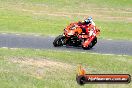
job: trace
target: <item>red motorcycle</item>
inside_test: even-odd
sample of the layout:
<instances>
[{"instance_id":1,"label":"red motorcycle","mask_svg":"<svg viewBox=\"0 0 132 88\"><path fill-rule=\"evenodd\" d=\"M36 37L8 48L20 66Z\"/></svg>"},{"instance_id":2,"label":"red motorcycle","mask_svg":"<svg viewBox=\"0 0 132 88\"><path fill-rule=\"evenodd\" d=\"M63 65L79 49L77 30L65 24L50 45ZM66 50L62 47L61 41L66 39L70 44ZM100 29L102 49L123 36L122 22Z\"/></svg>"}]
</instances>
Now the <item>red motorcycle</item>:
<instances>
[{"instance_id":1,"label":"red motorcycle","mask_svg":"<svg viewBox=\"0 0 132 88\"><path fill-rule=\"evenodd\" d=\"M84 49L89 49L93 47L97 42L97 36L99 35L100 31L99 29L95 27L93 29L93 26L89 26L85 27L87 26L84 27L87 28L89 30L88 33L89 34L83 33L82 28L84 25L78 25L78 23L71 23L71 24L67 26L64 30L64 31L63 35L58 35L60 36L56 37L53 43L54 46L57 47L65 45L68 46L73 46L80 47L80 46Z\"/></svg>"}]
</instances>

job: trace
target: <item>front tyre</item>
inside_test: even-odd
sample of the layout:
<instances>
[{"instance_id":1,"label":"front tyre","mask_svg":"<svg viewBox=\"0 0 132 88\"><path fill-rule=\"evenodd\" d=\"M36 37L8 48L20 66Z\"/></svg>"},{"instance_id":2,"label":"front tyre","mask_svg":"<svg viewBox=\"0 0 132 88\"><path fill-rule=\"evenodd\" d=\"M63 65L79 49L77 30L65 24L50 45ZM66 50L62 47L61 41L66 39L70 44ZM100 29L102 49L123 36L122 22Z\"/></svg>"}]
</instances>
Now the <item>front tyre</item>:
<instances>
[{"instance_id":1,"label":"front tyre","mask_svg":"<svg viewBox=\"0 0 132 88\"><path fill-rule=\"evenodd\" d=\"M85 50L89 50L91 48L92 44L91 42L88 47L86 47L82 46L83 49Z\"/></svg>"},{"instance_id":2,"label":"front tyre","mask_svg":"<svg viewBox=\"0 0 132 88\"><path fill-rule=\"evenodd\" d=\"M97 42L97 38L96 35L92 42L92 47L91 47L92 49L93 45L94 47Z\"/></svg>"},{"instance_id":3,"label":"front tyre","mask_svg":"<svg viewBox=\"0 0 132 88\"><path fill-rule=\"evenodd\" d=\"M95 45L97 42L97 37L95 37L87 47L82 46L83 49L86 50L91 49L94 45L95 47Z\"/></svg>"},{"instance_id":4,"label":"front tyre","mask_svg":"<svg viewBox=\"0 0 132 88\"><path fill-rule=\"evenodd\" d=\"M62 45L64 45L64 41L65 37L66 36L60 35L57 37L56 37L53 43L54 47L64 46Z\"/></svg>"}]
</instances>

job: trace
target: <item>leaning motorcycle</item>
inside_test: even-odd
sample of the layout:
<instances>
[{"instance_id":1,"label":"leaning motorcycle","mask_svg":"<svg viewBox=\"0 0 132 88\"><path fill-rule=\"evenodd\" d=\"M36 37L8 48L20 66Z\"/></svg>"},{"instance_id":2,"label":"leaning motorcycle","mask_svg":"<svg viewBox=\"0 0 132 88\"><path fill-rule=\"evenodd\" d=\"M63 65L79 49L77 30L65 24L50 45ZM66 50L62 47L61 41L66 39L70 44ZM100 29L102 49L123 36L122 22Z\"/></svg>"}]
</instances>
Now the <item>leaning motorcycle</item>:
<instances>
[{"instance_id":1,"label":"leaning motorcycle","mask_svg":"<svg viewBox=\"0 0 132 88\"><path fill-rule=\"evenodd\" d=\"M84 26L82 25L78 25L78 23L71 23L71 24L67 26L64 30L64 33L61 35L57 36L53 42L53 45L56 47L65 46L63 45L69 46L82 47L84 49L91 49L97 42L97 36L99 35L100 31L99 29L95 27L94 31L92 28L89 27L91 26L87 27L89 30L89 35L84 33L83 32L81 26Z\"/></svg>"}]
</instances>

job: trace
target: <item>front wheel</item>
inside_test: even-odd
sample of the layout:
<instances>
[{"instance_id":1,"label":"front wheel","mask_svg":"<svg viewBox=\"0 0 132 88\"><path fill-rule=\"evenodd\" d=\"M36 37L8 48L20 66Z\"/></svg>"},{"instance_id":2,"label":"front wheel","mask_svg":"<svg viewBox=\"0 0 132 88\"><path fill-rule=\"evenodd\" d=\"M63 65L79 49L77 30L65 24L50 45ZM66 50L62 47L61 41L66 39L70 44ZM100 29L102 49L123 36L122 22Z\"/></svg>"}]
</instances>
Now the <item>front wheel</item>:
<instances>
[{"instance_id":1,"label":"front wheel","mask_svg":"<svg viewBox=\"0 0 132 88\"><path fill-rule=\"evenodd\" d=\"M96 35L94 39L93 38L91 49L94 45L95 47L95 45L97 42L97 38Z\"/></svg>"},{"instance_id":2,"label":"front wheel","mask_svg":"<svg viewBox=\"0 0 132 88\"><path fill-rule=\"evenodd\" d=\"M61 35L58 35L60 36L56 37L53 43L54 46L57 47L65 45L64 44L64 42L65 36Z\"/></svg>"},{"instance_id":3,"label":"front wheel","mask_svg":"<svg viewBox=\"0 0 132 88\"><path fill-rule=\"evenodd\" d=\"M94 45L95 47L95 45L97 42L97 37L95 37L87 47L82 46L82 47L84 50L91 49Z\"/></svg>"}]
</instances>

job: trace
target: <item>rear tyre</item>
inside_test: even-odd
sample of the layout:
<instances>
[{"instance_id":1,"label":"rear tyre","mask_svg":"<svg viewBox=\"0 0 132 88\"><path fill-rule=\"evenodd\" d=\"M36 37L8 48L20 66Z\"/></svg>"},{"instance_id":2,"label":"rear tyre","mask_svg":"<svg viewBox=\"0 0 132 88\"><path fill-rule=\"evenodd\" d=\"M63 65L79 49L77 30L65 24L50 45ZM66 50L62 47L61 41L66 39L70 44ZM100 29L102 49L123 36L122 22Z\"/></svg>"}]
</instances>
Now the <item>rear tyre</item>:
<instances>
[{"instance_id":1,"label":"rear tyre","mask_svg":"<svg viewBox=\"0 0 132 88\"><path fill-rule=\"evenodd\" d=\"M60 36L56 37L53 43L54 47L57 47L65 45L64 44L64 40L66 38L62 35L58 35Z\"/></svg>"}]
</instances>

